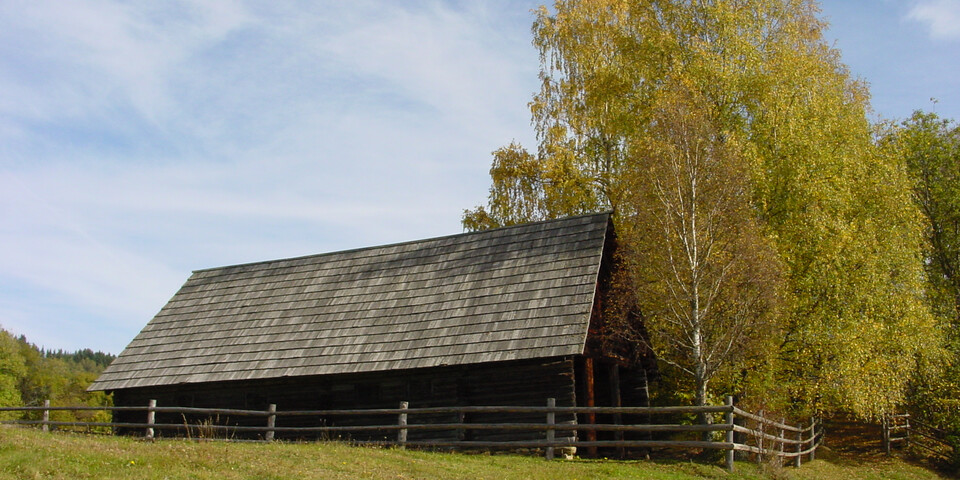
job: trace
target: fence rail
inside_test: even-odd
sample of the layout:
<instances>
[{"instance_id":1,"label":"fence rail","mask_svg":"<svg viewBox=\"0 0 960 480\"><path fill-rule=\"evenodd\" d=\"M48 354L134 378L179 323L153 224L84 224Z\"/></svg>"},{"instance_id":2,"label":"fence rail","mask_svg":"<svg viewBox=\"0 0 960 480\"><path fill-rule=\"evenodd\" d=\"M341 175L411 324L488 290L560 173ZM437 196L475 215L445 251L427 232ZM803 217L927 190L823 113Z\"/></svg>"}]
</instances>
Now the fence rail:
<instances>
[{"instance_id":1,"label":"fence rail","mask_svg":"<svg viewBox=\"0 0 960 480\"><path fill-rule=\"evenodd\" d=\"M952 461L955 454L954 448L947 440L947 432L913 417L909 414L888 414L883 417L882 423L884 448L888 456L897 444L903 444L904 448L916 448L939 460Z\"/></svg>"},{"instance_id":2,"label":"fence rail","mask_svg":"<svg viewBox=\"0 0 960 480\"><path fill-rule=\"evenodd\" d=\"M409 408L407 402L401 402L399 408L352 410L279 410L272 404L265 410L157 406L152 399L148 406L102 407L55 407L46 402L43 407L4 407L0 412L42 412L42 420L15 420L2 422L24 425L40 425L45 432L52 427L90 427L141 430L146 438L153 439L158 431L188 431L202 427L205 431L262 434L262 440L271 441L277 433L294 434L343 434L367 432L391 433L396 437L380 440L350 440L354 444L433 448L521 448L542 449L547 459L552 459L557 448L668 448L726 450L726 467L733 471L735 451L755 454L758 462L765 458L792 459L797 467L806 455L812 460L823 436L822 424L814 418L805 426L795 426L742 410L734 405L732 397L728 397L726 405L714 406L622 407L556 407L554 399L548 399L547 406L474 406ZM543 438L528 440L408 440L408 432L435 431L482 431L543 432ZM393 417L395 421L378 425L277 426L277 417L311 417L320 419L351 416L376 416ZM86 422L49 420L52 411L146 412L145 422ZM620 424L623 415L668 415L700 414L723 415L723 422L691 425L675 423L640 424ZM465 421L465 414L487 414L492 413L541 414L545 422L517 422L477 423ZM259 417L265 419L262 425L190 424L185 415L245 417ZM575 415L610 414L616 423L556 423L557 414ZM422 423L410 422L411 417L454 413L459 420L455 422ZM698 434L707 436L700 440L652 439L652 433ZM582 440L577 437L580 431L614 432L614 440ZM184 423L157 423L157 413L181 414ZM624 433L647 433L648 439L624 439ZM715 431L724 433L722 441L710 437Z\"/></svg>"}]
</instances>

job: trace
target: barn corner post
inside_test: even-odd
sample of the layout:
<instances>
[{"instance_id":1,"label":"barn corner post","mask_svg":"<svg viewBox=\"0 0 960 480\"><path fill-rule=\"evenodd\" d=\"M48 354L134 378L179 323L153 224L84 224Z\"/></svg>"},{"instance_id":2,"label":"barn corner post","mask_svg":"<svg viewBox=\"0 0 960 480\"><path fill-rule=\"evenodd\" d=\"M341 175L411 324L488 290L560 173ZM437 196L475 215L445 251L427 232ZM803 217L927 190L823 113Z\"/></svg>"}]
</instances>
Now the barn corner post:
<instances>
[{"instance_id":1,"label":"barn corner post","mask_svg":"<svg viewBox=\"0 0 960 480\"><path fill-rule=\"evenodd\" d=\"M726 397L726 405L728 408L726 415L727 430L726 435L726 441L729 445L725 455L726 467L729 472L734 472L734 456L735 452L734 445L734 426L735 422L734 403L734 398L732 395Z\"/></svg>"},{"instance_id":2,"label":"barn corner post","mask_svg":"<svg viewBox=\"0 0 960 480\"><path fill-rule=\"evenodd\" d=\"M584 360L585 388L586 388L586 407L591 408L596 406L594 370L594 361L592 357L587 356ZM597 438L597 431L591 427L586 432L587 442L596 442ZM593 411L589 411L586 415L586 423L592 426L596 424L596 415ZM588 446L587 450L589 457L597 457L597 446Z\"/></svg>"},{"instance_id":3,"label":"barn corner post","mask_svg":"<svg viewBox=\"0 0 960 480\"><path fill-rule=\"evenodd\" d=\"M545 449L545 456L547 461L554 460L554 449L553 445L555 437L555 433L553 426L555 423L555 413L553 410L549 410L546 414L546 423L548 427L546 431L546 441L547 445ZM552 409L556 407L556 398L547 398L547 405L548 409Z\"/></svg>"}]
</instances>

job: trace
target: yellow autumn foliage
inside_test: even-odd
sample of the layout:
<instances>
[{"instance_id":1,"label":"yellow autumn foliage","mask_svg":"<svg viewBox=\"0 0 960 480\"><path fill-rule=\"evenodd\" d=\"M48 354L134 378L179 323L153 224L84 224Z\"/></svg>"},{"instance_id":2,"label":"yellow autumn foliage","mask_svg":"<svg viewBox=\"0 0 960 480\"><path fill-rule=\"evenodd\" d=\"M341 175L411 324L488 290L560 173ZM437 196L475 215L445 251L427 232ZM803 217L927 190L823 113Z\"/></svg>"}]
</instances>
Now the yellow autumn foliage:
<instances>
[{"instance_id":1,"label":"yellow autumn foliage","mask_svg":"<svg viewBox=\"0 0 960 480\"><path fill-rule=\"evenodd\" d=\"M869 418L902 404L911 374L925 351L937 350L943 341L925 298L923 218L911 198L910 182L903 159L885 154L874 144L873 127L867 119L869 95L866 85L850 76L837 51L825 43L817 2L810 0L559 0L550 8L540 8L533 26L534 44L540 51L542 87L529 103L539 142L535 153L514 144L495 153L489 205L465 212L464 226L479 228L612 208L621 231L628 236L637 231L629 222L647 207L636 180L638 167L649 161L649 147L663 132L665 98L680 85L705 107L696 116L744 173L746 205L731 222L748 225L775 251L777 267L783 269L784 288L778 294L776 341L764 343L763 360L730 357L715 388L730 390L751 382L735 379L736 373L762 369L763 391L738 392L783 399L798 411L847 411ZM634 262L637 279L648 275L642 262ZM651 339L665 327L650 319ZM657 349L665 355L673 346L661 344ZM645 305L650 314L659 307Z\"/></svg>"}]
</instances>

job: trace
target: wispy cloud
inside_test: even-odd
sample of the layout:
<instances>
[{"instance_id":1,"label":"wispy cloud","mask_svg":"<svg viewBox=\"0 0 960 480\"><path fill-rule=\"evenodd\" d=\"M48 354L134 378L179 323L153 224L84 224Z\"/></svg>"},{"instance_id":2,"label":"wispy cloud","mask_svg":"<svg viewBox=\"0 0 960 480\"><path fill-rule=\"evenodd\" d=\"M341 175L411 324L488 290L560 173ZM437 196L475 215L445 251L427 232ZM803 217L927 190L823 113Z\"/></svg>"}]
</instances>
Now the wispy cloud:
<instances>
[{"instance_id":1,"label":"wispy cloud","mask_svg":"<svg viewBox=\"0 0 960 480\"><path fill-rule=\"evenodd\" d=\"M172 2L140 8L117 2L67 3L39 0L28 2L7 2L3 8L3 37L10 63L16 63L16 69L4 69L3 85L17 87L18 92L28 96L9 98L3 106L5 111L19 113L38 121L64 121L72 118L103 117L111 112L102 110L108 105L127 104L143 117L153 119L168 113L174 104L167 89L178 68L199 50L222 41L225 36L250 21L241 8L226 2L204 2L201 7L188 3Z\"/></svg>"},{"instance_id":2,"label":"wispy cloud","mask_svg":"<svg viewBox=\"0 0 960 480\"><path fill-rule=\"evenodd\" d=\"M229 0L152 2L31 0L0 2L0 324L51 348L98 348L117 352L196 268L314 253L456 233L460 211L485 200L491 151L515 138L532 147L527 101L538 86L536 53L530 44L530 10L543 1L490 0L263 2ZM928 25L936 38L957 39L957 0L920 0L909 17ZM946 104L957 89L945 81L944 93L925 88L923 98L935 95ZM871 51L863 58L880 59L882 68L896 63ZM952 66L939 76L956 79Z\"/></svg>"},{"instance_id":3,"label":"wispy cloud","mask_svg":"<svg viewBox=\"0 0 960 480\"><path fill-rule=\"evenodd\" d=\"M457 232L459 212L485 198L490 151L514 138L529 142L531 131L525 105L536 84L536 55L529 43L529 6L506 1L479 7L470 2L323 2L302 4L217 1L138 5L108 0L74 4L40 0L0 3L0 253L0 323L54 349L89 347L118 351L185 280L191 269L306 254Z\"/></svg>"},{"instance_id":4,"label":"wispy cloud","mask_svg":"<svg viewBox=\"0 0 960 480\"><path fill-rule=\"evenodd\" d=\"M945 40L960 40L960 0L922 0L911 8L908 14L908 18L926 24L931 38Z\"/></svg>"}]
</instances>

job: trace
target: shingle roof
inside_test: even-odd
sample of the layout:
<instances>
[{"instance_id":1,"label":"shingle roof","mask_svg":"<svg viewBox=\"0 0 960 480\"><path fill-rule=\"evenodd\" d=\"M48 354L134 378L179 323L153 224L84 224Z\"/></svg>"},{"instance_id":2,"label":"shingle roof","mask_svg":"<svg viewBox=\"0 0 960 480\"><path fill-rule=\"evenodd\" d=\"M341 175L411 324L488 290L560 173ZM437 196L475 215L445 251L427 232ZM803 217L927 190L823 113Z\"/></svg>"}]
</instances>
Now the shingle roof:
<instances>
[{"instance_id":1,"label":"shingle roof","mask_svg":"<svg viewBox=\"0 0 960 480\"><path fill-rule=\"evenodd\" d=\"M536 358L577 354L583 351L609 219L608 212L385 246L196 271L89 389L106 390L162 385L390 370Z\"/></svg>"}]
</instances>

